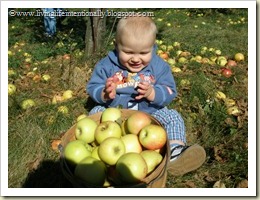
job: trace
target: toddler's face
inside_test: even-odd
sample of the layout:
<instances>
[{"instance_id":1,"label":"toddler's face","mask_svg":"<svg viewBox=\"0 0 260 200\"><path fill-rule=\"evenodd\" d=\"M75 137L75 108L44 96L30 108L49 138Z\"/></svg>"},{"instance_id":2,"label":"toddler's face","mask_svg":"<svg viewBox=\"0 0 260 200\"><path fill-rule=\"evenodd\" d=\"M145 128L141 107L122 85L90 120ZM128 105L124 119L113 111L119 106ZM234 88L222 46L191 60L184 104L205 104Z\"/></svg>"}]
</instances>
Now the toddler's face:
<instances>
[{"instance_id":1,"label":"toddler's face","mask_svg":"<svg viewBox=\"0 0 260 200\"><path fill-rule=\"evenodd\" d=\"M117 49L119 56L119 60L120 64L127 68L130 72L136 73L140 71L147 66L150 62L152 58L152 53L153 49L154 41L153 39L146 38L145 40L141 39L137 39L132 36L133 37L123 36L122 36L120 44L117 44Z\"/></svg>"}]
</instances>

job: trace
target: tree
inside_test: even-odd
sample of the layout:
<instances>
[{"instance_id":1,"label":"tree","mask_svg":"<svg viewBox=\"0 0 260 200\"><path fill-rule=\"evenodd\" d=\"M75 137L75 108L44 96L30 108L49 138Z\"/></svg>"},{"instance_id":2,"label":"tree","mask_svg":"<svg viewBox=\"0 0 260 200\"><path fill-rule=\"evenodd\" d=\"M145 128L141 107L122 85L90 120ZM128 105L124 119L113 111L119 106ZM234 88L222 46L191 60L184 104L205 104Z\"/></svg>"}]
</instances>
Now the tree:
<instances>
[{"instance_id":1,"label":"tree","mask_svg":"<svg viewBox=\"0 0 260 200\"><path fill-rule=\"evenodd\" d=\"M85 44L85 56L87 57L91 55L100 50L104 39L104 36L103 38L106 28L106 17L98 16L100 15L94 15L96 16L91 16L87 18L86 25ZM90 8L88 12L97 14L101 12L104 12L105 9L95 8Z\"/></svg>"}]
</instances>

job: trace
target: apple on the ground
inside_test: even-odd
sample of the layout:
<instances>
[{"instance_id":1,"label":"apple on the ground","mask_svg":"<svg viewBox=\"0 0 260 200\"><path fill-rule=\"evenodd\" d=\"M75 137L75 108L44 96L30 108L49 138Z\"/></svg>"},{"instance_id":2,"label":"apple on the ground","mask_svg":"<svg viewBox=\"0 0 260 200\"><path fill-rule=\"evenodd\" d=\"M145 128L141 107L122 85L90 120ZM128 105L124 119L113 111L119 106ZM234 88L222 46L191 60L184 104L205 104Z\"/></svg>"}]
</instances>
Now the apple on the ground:
<instances>
[{"instance_id":1,"label":"apple on the ground","mask_svg":"<svg viewBox=\"0 0 260 200\"><path fill-rule=\"evenodd\" d=\"M8 84L8 95L13 95L16 91L16 86L13 84Z\"/></svg>"}]
</instances>

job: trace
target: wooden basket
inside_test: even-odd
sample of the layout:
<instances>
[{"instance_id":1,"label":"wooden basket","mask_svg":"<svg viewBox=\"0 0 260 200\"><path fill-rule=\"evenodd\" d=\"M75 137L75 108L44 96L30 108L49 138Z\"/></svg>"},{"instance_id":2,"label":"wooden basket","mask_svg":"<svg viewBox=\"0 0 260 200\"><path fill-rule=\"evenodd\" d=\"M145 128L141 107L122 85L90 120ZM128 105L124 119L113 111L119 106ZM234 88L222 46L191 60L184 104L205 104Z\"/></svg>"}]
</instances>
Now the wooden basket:
<instances>
[{"instance_id":1,"label":"wooden basket","mask_svg":"<svg viewBox=\"0 0 260 200\"><path fill-rule=\"evenodd\" d=\"M167 165L169 161L170 149L169 145L169 141L167 139L167 142L164 147L162 153L164 154L162 162L161 162L153 172L143 179L140 183L136 184L127 185L113 186L112 187L121 187L137 188L141 187L146 188L161 188L165 187L167 178ZM68 143L69 142L76 139L75 136L75 130L76 124L74 124L64 135L61 140L61 142L59 146L60 154L60 158L61 168L64 175L73 185L74 187L79 188L85 187L88 188L93 188L97 186L91 185L86 183L74 176L72 169L68 166L65 160L63 153L63 151L65 147ZM122 120L126 119L132 114L137 111L134 110L122 109ZM91 115L87 116L97 122L99 125L101 116L101 112ZM161 125L154 117L150 116L153 124Z\"/></svg>"}]
</instances>

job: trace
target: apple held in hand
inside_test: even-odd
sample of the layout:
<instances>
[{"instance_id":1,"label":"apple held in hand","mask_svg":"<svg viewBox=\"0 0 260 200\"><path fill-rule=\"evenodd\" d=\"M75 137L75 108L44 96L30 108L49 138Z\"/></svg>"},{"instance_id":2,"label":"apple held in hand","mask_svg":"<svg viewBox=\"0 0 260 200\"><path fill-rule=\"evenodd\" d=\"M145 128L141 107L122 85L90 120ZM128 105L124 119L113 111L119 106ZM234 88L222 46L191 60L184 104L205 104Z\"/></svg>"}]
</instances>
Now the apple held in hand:
<instances>
[{"instance_id":1,"label":"apple held in hand","mask_svg":"<svg viewBox=\"0 0 260 200\"><path fill-rule=\"evenodd\" d=\"M127 183L137 183L139 182L146 177L148 170L147 164L146 163L143 157L138 153L131 152L123 155L119 158L116 164L116 170L121 180Z\"/></svg>"},{"instance_id":2,"label":"apple held in hand","mask_svg":"<svg viewBox=\"0 0 260 200\"><path fill-rule=\"evenodd\" d=\"M88 157L87 157L82 160L77 164L74 172L75 176L84 181L88 184L95 186L103 186L105 182L106 178L106 168L105 164L101 161L97 159L90 156Z\"/></svg>"},{"instance_id":3,"label":"apple held in hand","mask_svg":"<svg viewBox=\"0 0 260 200\"><path fill-rule=\"evenodd\" d=\"M64 153L65 160L69 163L69 164L73 166L77 164L83 159L89 156L91 156L91 149L88 144L83 141L79 140L75 140L70 142L65 146Z\"/></svg>"},{"instance_id":4,"label":"apple held in hand","mask_svg":"<svg viewBox=\"0 0 260 200\"><path fill-rule=\"evenodd\" d=\"M149 115L145 113L140 111L137 111L135 112L129 116L127 120L125 125L127 132L133 134L138 135L141 130L141 129L150 124L151 124L152 121Z\"/></svg>"},{"instance_id":5,"label":"apple held in hand","mask_svg":"<svg viewBox=\"0 0 260 200\"><path fill-rule=\"evenodd\" d=\"M158 125L152 124L145 126L140 132L139 136L139 140L142 146L149 150L153 150L160 149L164 146L167 140L167 134L164 128Z\"/></svg>"},{"instance_id":6,"label":"apple held in hand","mask_svg":"<svg viewBox=\"0 0 260 200\"><path fill-rule=\"evenodd\" d=\"M85 143L90 143L94 141L95 139L94 134L95 136L95 131L97 127L97 123L93 120L91 118L85 117L77 122L75 130L75 136L77 140L81 140L87 142Z\"/></svg>"},{"instance_id":7,"label":"apple held in hand","mask_svg":"<svg viewBox=\"0 0 260 200\"><path fill-rule=\"evenodd\" d=\"M139 139L137 135L132 134L129 134L122 136L122 138L121 138L124 143L126 151L125 153L132 152L134 152L138 153L142 152L142 147L139 141Z\"/></svg>"},{"instance_id":8,"label":"apple held in hand","mask_svg":"<svg viewBox=\"0 0 260 200\"><path fill-rule=\"evenodd\" d=\"M100 145L98 149L98 154L101 160L107 164L110 165L115 165L118 160L125 152L125 147L123 142L120 138L110 137L106 139L100 144Z\"/></svg>"},{"instance_id":9,"label":"apple held in hand","mask_svg":"<svg viewBox=\"0 0 260 200\"><path fill-rule=\"evenodd\" d=\"M116 121L120 119L121 119L121 110L118 108L111 107L109 108L108 108L102 112L101 118L101 122L108 121Z\"/></svg>"},{"instance_id":10,"label":"apple held in hand","mask_svg":"<svg viewBox=\"0 0 260 200\"><path fill-rule=\"evenodd\" d=\"M109 137L113 137L120 138L122 134L122 131L120 126L117 122L111 121L103 121L105 122L101 122L97 127L95 131L95 140L100 144L107 138Z\"/></svg>"},{"instance_id":11,"label":"apple held in hand","mask_svg":"<svg viewBox=\"0 0 260 200\"><path fill-rule=\"evenodd\" d=\"M141 155L144 159L145 160L148 167L148 172L147 172L148 174L152 172L161 162L163 158L161 154L159 152L152 150L145 150L141 152Z\"/></svg>"}]
</instances>

